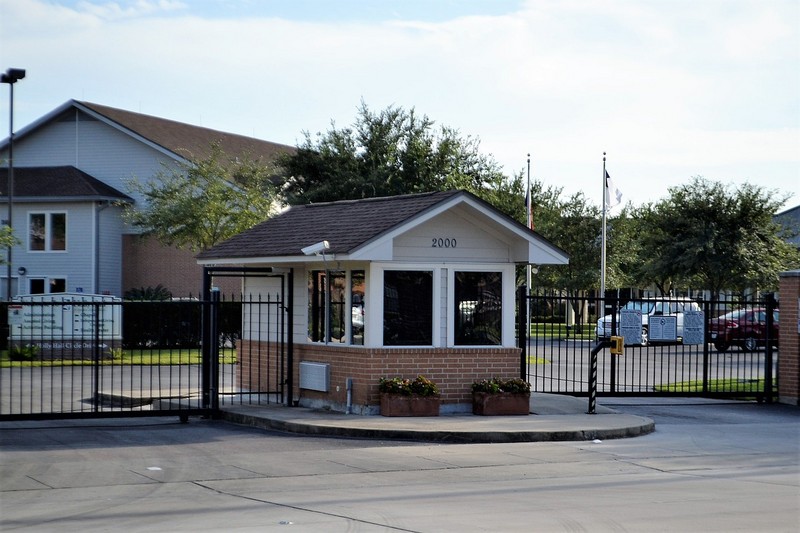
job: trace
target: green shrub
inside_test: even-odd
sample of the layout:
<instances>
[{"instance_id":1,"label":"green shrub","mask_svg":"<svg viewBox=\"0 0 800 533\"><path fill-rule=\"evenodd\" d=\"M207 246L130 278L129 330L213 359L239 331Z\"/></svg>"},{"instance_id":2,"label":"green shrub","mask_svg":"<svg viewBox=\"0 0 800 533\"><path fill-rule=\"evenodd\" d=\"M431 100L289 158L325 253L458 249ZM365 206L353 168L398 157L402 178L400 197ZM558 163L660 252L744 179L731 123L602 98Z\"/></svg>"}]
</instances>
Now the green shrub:
<instances>
[{"instance_id":1,"label":"green shrub","mask_svg":"<svg viewBox=\"0 0 800 533\"><path fill-rule=\"evenodd\" d=\"M16 345L11 347L9 354L10 361L33 361L38 356L39 348L34 345L26 345L22 346Z\"/></svg>"},{"instance_id":2,"label":"green shrub","mask_svg":"<svg viewBox=\"0 0 800 533\"><path fill-rule=\"evenodd\" d=\"M432 381L420 375L413 380L406 378L380 378L379 383L379 392L383 393L398 394L409 396L414 395L427 397L438 395L439 391L437 385Z\"/></svg>"},{"instance_id":3,"label":"green shrub","mask_svg":"<svg viewBox=\"0 0 800 533\"><path fill-rule=\"evenodd\" d=\"M531 384L519 378L503 379L494 378L477 381L472 384L472 392L484 392L493 394L505 392L512 393L530 393L531 388Z\"/></svg>"}]
</instances>

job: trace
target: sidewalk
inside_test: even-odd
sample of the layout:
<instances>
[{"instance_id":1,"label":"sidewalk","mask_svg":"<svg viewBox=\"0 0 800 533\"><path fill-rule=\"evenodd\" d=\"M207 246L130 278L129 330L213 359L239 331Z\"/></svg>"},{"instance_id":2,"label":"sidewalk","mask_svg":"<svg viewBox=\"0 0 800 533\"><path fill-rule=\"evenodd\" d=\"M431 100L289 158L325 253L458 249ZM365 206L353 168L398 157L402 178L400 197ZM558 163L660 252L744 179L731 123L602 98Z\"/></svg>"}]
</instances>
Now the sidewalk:
<instances>
[{"instance_id":1,"label":"sidewalk","mask_svg":"<svg viewBox=\"0 0 800 533\"><path fill-rule=\"evenodd\" d=\"M654 420L641 416L621 414L608 408L598 406L595 414L587 414L588 399L561 395L533 393L531 397L531 416L477 416L470 414L443 415L436 417L393 417L348 415L341 413L297 407L292 408L275 405L222 406L222 418L233 423L300 434L327 436L445 442L484 443L515 442L604 440L639 436L655 431Z\"/></svg>"}]
</instances>

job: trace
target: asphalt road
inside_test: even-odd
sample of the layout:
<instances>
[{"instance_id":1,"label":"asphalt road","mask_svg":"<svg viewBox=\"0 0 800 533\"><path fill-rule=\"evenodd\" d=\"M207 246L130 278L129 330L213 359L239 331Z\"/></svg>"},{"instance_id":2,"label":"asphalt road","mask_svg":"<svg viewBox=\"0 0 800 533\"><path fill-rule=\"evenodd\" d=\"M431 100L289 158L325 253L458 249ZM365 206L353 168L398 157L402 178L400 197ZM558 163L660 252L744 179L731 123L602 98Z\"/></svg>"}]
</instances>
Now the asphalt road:
<instances>
[{"instance_id":1,"label":"asphalt road","mask_svg":"<svg viewBox=\"0 0 800 533\"><path fill-rule=\"evenodd\" d=\"M599 404L655 419L657 431L644 437L599 442L445 445L302 437L241 427L217 421L194 419L182 425L171 419L151 419L0 423L0 528L4 531L327 531L416 531L421 532L550 531L698 531L795 532L800 530L800 408L782 405L737 404L717 401L601 398Z\"/></svg>"}]
</instances>

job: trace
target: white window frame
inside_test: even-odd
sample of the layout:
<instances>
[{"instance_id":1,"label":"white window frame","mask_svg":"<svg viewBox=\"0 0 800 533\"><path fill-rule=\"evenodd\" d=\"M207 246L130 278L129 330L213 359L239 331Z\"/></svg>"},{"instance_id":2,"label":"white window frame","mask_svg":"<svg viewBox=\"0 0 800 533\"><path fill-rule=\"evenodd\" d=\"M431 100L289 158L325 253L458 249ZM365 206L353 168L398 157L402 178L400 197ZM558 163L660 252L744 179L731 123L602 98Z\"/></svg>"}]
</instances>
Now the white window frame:
<instances>
[{"instance_id":1,"label":"white window frame","mask_svg":"<svg viewBox=\"0 0 800 533\"><path fill-rule=\"evenodd\" d=\"M37 294L53 294L49 289L51 285L51 280L64 280L64 292L67 292L68 280L67 276L29 276L27 279L27 295L35 294L31 292L31 282L35 280L43 280L44 286L46 292L42 293L34 293Z\"/></svg>"},{"instance_id":2,"label":"white window frame","mask_svg":"<svg viewBox=\"0 0 800 533\"><path fill-rule=\"evenodd\" d=\"M451 311L447 318L448 322L447 333L447 345L456 348L467 348L471 347L480 348L499 348L516 346L515 328L516 324L515 316L516 308L516 273L514 264L485 264L474 263L470 264L448 264L448 280L447 295L448 309L452 309L455 299L455 272L498 272L502 274L502 340L500 345L455 345L455 317Z\"/></svg>"},{"instance_id":3,"label":"white window frame","mask_svg":"<svg viewBox=\"0 0 800 533\"><path fill-rule=\"evenodd\" d=\"M432 303L433 307L432 314L432 345L397 345L385 346L382 327L368 329L365 341L365 346L373 346L391 348L414 348L441 347L441 335L439 335L441 320L441 278L442 264L408 263L373 263L370 268L371 274L368 280L367 291L367 316L376 317L381 324L384 316L384 271L418 271L431 272L433 276L432 285Z\"/></svg>"},{"instance_id":4,"label":"white window frame","mask_svg":"<svg viewBox=\"0 0 800 533\"><path fill-rule=\"evenodd\" d=\"M67 211L43 211L37 210L27 212L26 235L26 248L29 253L66 253L68 250L68 229L69 223ZM44 250L36 250L31 248L31 233L32 217L36 215L44 215L45 219ZM64 250L53 250L50 248L51 244L52 220L53 215L64 215Z\"/></svg>"}]
</instances>

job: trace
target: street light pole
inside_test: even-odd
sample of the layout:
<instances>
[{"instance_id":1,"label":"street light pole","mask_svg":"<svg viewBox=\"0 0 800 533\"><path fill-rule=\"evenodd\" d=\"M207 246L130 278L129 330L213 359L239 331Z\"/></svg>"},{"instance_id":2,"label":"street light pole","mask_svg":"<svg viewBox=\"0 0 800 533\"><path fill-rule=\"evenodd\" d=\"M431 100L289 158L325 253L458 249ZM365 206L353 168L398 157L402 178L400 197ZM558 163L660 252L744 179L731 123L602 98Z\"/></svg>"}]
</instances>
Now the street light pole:
<instances>
[{"instance_id":1,"label":"street light pole","mask_svg":"<svg viewBox=\"0 0 800 533\"><path fill-rule=\"evenodd\" d=\"M9 119L9 134L7 195L8 201L8 224L9 230L13 230L12 216L13 212L14 173L13 164L13 149L14 131L13 124L14 102L14 84L25 77L26 73L25 69L13 68L9 68L0 77L0 82L9 84L10 92ZM12 285L12 254L13 244L9 244L7 254L7 291L6 298L9 302L12 297L11 291Z\"/></svg>"}]
</instances>

